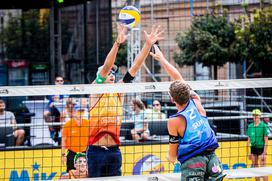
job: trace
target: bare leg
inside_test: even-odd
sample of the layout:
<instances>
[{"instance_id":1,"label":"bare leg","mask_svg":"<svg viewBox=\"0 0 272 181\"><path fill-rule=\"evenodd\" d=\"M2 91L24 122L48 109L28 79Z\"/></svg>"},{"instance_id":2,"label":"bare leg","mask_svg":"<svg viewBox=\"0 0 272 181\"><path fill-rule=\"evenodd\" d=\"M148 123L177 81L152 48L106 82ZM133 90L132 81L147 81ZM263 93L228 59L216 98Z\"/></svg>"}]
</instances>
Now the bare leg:
<instances>
[{"instance_id":1,"label":"bare leg","mask_svg":"<svg viewBox=\"0 0 272 181\"><path fill-rule=\"evenodd\" d=\"M18 129L20 130L15 130L14 132L14 136L16 139L16 146L21 146L23 143L25 135L25 131L22 129Z\"/></svg>"},{"instance_id":2,"label":"bare leg","mask_svg":"<svg viewBox=\"0 0 272 181\"><path fill-rule=\"evenodd\" d=\"M253 155L253 157L252 161L253 167L259 167L258 162L258 155ZM259 177L255 177L255 181L260 181L260 178Z\"/></svg>"},{"instance_id":3,"label":"bare leg","mask_svg":"<svg viewBox=\"0 0 272 181\"><path fill-rule=\"evenodd\" d=\"M43 117L44 115L44 119L46 123L50 123L53 122L53 121L50 111L45 111ZM48 126L50 133L50 137L53 139L51 135L52 132L54 132L54 128L52 126Z\"/></svg>"},{"instance_id":4,"label":"bare leg","mask_svg":"<svg viewBox=\"0 0 272 181\"><path fill-rule=\"evenodd\" d=\"M51 113L49 111L45 111L43 115L44 117L45 122L52 122L51 117L50 119Z\"/></svg>"},{"instance_id":5,"label":"bare leg","mask_svg":"<svg viewBox=\"0 0 272 181\"><path fill-rule=\"evenodd\" d=\"M132 129L131 131L132 139L136 141L137 142L139 142L140 137L135 130L136 129Z\"/></svg>"},{"instance_id":6,"label":"bare leg","mask_svg":"<svg viewBox=\"0 0 272 181\"><path fill-rule=\"evenodd\" d=\"M259 156L260 160L260 167L265 167L266 165L266 159L265 155L261 155ZM268 177L267 176L263 176L265 177L262 177L264 181L268 181Z\"/></svg>"},{"instance_id":7,"label":"bare leg","mask_svg":"<svg viewBox=\"0 0 272 181\"><path fill-rule=\"evenodd\" d=\"M142 137L144 140L148 140L150 138L149 134L144 132L142 135Z\"/></svg>"}]
</instances>

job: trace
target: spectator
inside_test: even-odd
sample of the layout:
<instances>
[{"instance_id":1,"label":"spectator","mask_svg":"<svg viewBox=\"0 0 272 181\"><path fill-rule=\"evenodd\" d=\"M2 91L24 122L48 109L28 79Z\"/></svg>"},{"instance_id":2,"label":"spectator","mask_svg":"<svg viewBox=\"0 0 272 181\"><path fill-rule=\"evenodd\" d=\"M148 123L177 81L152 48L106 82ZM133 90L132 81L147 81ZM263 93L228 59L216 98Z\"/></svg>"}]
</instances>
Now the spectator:
<instances>
[{"instance_id":1,"label":"spectator","mask_svg":"<svg viewBox=\"0 0 272 181\"><path fill-rule=\"evenodd\" d=\"M250 147L251 153L249 154L249 158L252 162L253 167L265 166L266 164L267 147L268 143L268 139L269 131L267 125L262 121L261 120L261 112L259 109L255 109L252 111L253 119L253 123L249 124L247 131L248 138L247 147L248 148ZM264 181L267 181L268 179L267 177L263 177ZM256 178L256 181L260 180L260 178ZM247 152L248 154L248 150L247 148ZM260 161L260 166L259 164Z\"/></svg>"},{"instance_id":2,"label":"spectator","mask_svg":"<svg viewBox=\"0 0 272 181\"><path fill-rule=\"evenodd\" d=\"M56 107L55 103L63 101L64 104L65 100L63 99L69 96L59 95L51 95L53 96L49 96L49 100L47 108L45 112L44 111L44 116L45 122L50 123L60 122L60 118L61 114L57 107ZM59 142L59 138L60 126L49 126L50 137L56 142ZM59 76L57 76L55 80L55 85L62 85L64 84L64 80L63 77Z\"/></svg>"},{"instance_id":3,"label":"spectator","mask_svg":"<svg viewBox=\"0 0 272 181\"><path fill-rule=\"evenodd\" d=\"M71 118L72 108L77 104L75 98L67 98L66 105L64 110L61 114L61 122L65 122L64 123L70 120ZM78 101L78 105L79 105L81 110L84 111L83 116L84 119L89 119L89 107L88 103L87 98L79 98Z\"/></svg>"},{"instance_id":4,"label":"spectator","mask_svg":"<svg viewBox=\"0 0 272 181\"><path fill-rule=\"evenodd\" d=\"M16 127L16 121L15 117L13 113L9 111L5 111L6 106L4 101L2 100L0 100L0 125L7 125L11 124L13 128L13 134L16 140L16 146L20 146L23 145L24 140L25 136L25 131L22 129Z\"/></svg>"},{"instance_id":5,"label":"spectator","mask_svg":"<svg viewBox=\"0 0 272 181\"><path fill-rule=\"evenodd\" d=\"M72 112L73 108L76 104L76 102L74 98L68 98L66 102L66 105L64 110L61 114L61 119L60 121L65 123L70 120L72 116Z\"/></svg>"},{"instance_id":6,"label":"spectator","mask_svg":"<svg viewBox=\"0 0 272 181\"><path fill-rule=\"evenodd\" d=\"M75 169L71 170L67 173L61 176L60 179L72 179L87 178L88 176L87 162L86 158L86 154L84 153L77 153L74 158L74 161L73 159Z\"/></svg>"},{"instance_id":7,"label":"spectator","mask_svg":"<svg viewBox=\"0 0 272 181\"><path fill-rule=\"evenodd\" d=\"M90 118L89 115L89 107L88 98L80 98L79 101L79 103L78 103L83 111L84 111L83 116L85 119L89 119Z\"/></svg>"},{"instance_id":8,"label":"spectator","mask_svg":"<svg viewBox=\"0 0 272 181\"><path fill-rule=\"evenodd\" d=\"M132 110L133 111L131 120L132 120L134 124L134 128L131 131L132 139L136 141L137 142L139 142L140 139L147 140L149 139L150 133L149 129L148 128L148 122L145 121L145 114L144 109L145 111L145 106L143 102L141 100L137 99L133 99L131 102Z\"/></svg>"},{"instance_id":9,"label":"spectator","mask_svg":"<svg viewBox=\"0 0 272 181\"><path fill-rule=\"evenodd\" d=\"M78 106L73 106L71 114L71 119L63 125L62 132L62 145L61 149L62 157L62 164L66 164L67 170L67 174L70 170L75 169L74 164L74 159L77 153L80 152L86 152L87 142L88 142L89 130L89 122L88 120L83 118L84 110Z\"/></svg>"},{"instance_id":10,"label":"spectator","mask_svg":"<svg viewBox=\"0 0 272 181\"><path fill-rule=\"evenodd\" d=\"M145 112L148 120L165 120L166 118L166 114L161 112L161 105L159 101L158 100L154 100L153 103L153 109L149 110L151 109L147 109Z\"/></svg>"}]
</instances>

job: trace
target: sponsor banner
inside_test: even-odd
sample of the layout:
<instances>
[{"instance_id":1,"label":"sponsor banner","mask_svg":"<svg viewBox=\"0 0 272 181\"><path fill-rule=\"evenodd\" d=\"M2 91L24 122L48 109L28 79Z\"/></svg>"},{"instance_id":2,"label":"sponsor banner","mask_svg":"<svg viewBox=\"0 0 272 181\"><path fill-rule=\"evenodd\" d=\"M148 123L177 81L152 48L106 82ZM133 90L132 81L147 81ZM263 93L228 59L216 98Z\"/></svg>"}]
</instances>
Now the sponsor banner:
<instances>
[{"instance_id":1,"label":"sponsor banner","mask_svg":"<svg viewBox=\"0 0 272 181\"><path fill-rule=\"evenodd\" d=\"M48 149L44 150L29 150L7 151L0 151L0 180L7 180L28 181L32 180L36 181L43 180L57 180L61 174L65 173L65 165L61 164L61 149ZM152 145L124 146L121 146L122 158L123 162L122 169L122 175L136 175L162 173L176 173L180 172L179 164L171 165L173 164L168 163L166 158L168 151L168 144L157 145ZM232 169L247 168L251 168L251 161L247 159L246 150L246 141L233 141L231 142L220 142L220 146L216 153L219 157L225 170ZM270 147L268 149L267 160L272 160L272 151ZM270 139L269 144L271 146L272 142ZM268 161L268 165L272 163ZM251 180L247 178L246 180Z\"/></svg>"}]
</instances>

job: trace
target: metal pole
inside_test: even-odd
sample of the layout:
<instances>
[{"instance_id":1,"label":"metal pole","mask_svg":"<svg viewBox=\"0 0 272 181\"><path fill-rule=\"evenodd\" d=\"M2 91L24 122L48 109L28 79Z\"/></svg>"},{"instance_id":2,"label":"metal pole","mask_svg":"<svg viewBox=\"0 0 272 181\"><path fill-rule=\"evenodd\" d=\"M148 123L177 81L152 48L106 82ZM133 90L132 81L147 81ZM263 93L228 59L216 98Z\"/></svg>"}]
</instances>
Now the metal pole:
<instances>
[{"instance_id":1,"label":"metal pole","mask_svg":"<svg viewBox=\"0 0 272 181\"><path fill-rule=\"evenodd\" d=\"M190 14L192 18L193 16L193 0L190 0Z\"/></svg>"},{"instance_id":2,"label":"metal pole","mask_svg":"<svg viewBox=\"0 0 272 181\"><path fill-rule=\"evenodd\" d=\"M88 50L87 45L87 39L88 41L87 32L87 3L84 3L83 12L83 37L84 35L83 40L83 44L84 48L83 49L83 68L82 66L83 72L82 71L83 78L82 83L83 83L87 82L87 78L85 74L88 71L84 70L87 68L87 55L88 57L87 50Z\"/></svg>"},{"instance_id":3,"label":"metal pole","mask_svg":"<svg viewBox=\"0 0 272 181\"><path fill-rule=\"evenodd\" d=\"M61 28L62 30L61 25L61 11L59 7L56 9L57 17L56 16L57 24L57 32L55 32L57 35L57 52L58 68L58 75L62 75L60 76L65 77L65 65L64 61L62 57L62 37Z\"/></svg>"},{"instance_id":4,"label":"metal pole","mask_svg":"<svg viewBox=\"0 0 272 181\"><path fill-rule=\"evenodd\" d=\"M2 60L3 62L5 57L4 54L4 41L5 40L1 39L1 52L0 63ZM5 16L4 12L0 11L1 15L0 13L1 20L0 18L1 32L2 33L3 33L4 27L4 14Z\"/></svg>"},{"instance_id":5,"label":"metal pole","mask_svg":"<svg viewBox=\"0 0 272 181\"><path fill-rule=\"evenodd\" d=\"M55 26L54 28L54 9L55 9L54 5L54 1L51 2L50 15L50 83L52 84L54 82L55 76L55 51L54 30Z\"/></svg>"},{"instance_id":6,"label":"metal pole","mask_svg":"<svg viewBox=\"0 0 272 181\"><path fill-rule=\"evenodd\" d=\"M99 42L100 44L99 39L100 41L99 32L99 2L100 1L96 0L96 62L98 66L99 62L99 58L100 54L99 49Z\"/></svg>"}]
</instances>

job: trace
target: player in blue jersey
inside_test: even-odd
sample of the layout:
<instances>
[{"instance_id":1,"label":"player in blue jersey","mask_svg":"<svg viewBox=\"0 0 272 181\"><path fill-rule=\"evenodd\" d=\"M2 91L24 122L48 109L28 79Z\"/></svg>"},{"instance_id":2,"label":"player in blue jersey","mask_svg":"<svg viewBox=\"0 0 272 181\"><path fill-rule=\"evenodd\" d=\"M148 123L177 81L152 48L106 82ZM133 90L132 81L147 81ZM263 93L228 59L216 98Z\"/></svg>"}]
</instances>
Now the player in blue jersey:
<instances>
[{"instance_id":1,"label":"player in blue jersey","mask_svg":"<svg viewBox=\"0 0 272 181\"><path fill-rule=\"evenodd\" d=\"M224 176L225 176L222 171L222 166L218 158L214 153L215 149L219 146L214 132L209 125L208 119L206 116L206 112L202 105L199 97L189 86L184 80L176 68L168 62L156 44L155 46L155 53L150 53L155 59L159 61L161 65L174 81L170 86L169 94L170 94L172 102L176 105L178 112L170 117L168 124L169 140L169 152L168 161L174 164L178 160L181 165L181 181L190 181L197 180L201 181L206 180L214 180L218 181L223 180Z\"/></svg>"}]
</instances>

